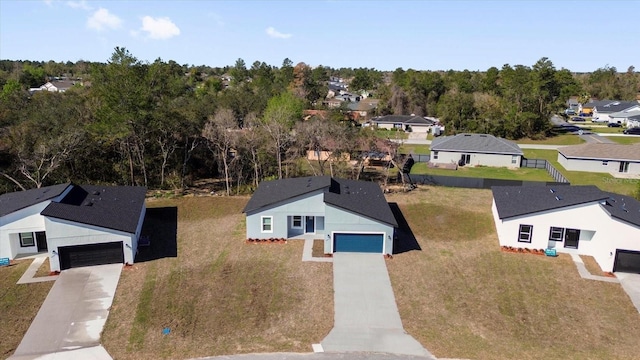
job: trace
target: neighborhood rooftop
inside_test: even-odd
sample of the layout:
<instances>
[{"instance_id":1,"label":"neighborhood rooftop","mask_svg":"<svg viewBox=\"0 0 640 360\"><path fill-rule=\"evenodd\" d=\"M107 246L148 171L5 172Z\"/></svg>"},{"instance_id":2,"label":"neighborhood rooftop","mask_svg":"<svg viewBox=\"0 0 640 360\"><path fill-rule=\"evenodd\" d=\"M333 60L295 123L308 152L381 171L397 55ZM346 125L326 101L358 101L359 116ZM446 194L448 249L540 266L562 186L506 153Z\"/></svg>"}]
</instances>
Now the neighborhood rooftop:
<instances>
[{"instance_id":1,"label":"neighborhood rooftop","mask_svg":"<svg viewBox=\"0 0 640 360\"><path fill-rule=\"evenodd\" d=\"M372 182L332 178L328 176L313 176L311 177L293 178L262 182L257 189L244 209L245 213L276 204L282 201L320 190L324 190L324 202L333 206L347 210L396 226L396 221L378 184Z\"/></svg>"},{"instance_id":2,"label":"neighborhood rooftop","mask_svg":"<svg viewBox=\"0 0 640 360\"><path fill-rule=\"evenodd\" d=\"M61 195L70 184L68 183L56 185L23 191L16 192L12 192L0 195L0 216L4 216L14 212L28 207L47 200L50 200Z\"/></svg>"},{"instance_id":3,"label":"neighborhood rooftop","mask_svg":"<svg viewBox=\"0 0 640 360\"><path fill-rule=\"evenodd\" d=\"M523 155L522 151L517 144L508 140L487 134L474 134L465 133L457 135L441 137L434 139L431 144L431 151L450 151L473 152L501 154Z\"/></svg>"},{"instance_id":4,"label":"neighborhood rooftop","mask_svg":"<svg viewBox=\"0 0 640 360\"><path fill-rule=\"evenodd\" d=\"M141 210L144 204L146 191L145 187L112 186L74 185L72 189L59 203L53 202L42 211L41 215L100 227L132 233L136 232Z\"/></svg>"},{"instance_id":5,"label":"neighborhood rooftop","mask_svg":"<svg viewBox=\"0 0 640 360\"><path fill-rule=\"evenodd\" d=\"M597 160L623 160L640 161L640 143L628 145L618 144L594 143L587 143L585 144L562 147L557 151L567 158L585 158Z\"/></svg>"}]
</instances>

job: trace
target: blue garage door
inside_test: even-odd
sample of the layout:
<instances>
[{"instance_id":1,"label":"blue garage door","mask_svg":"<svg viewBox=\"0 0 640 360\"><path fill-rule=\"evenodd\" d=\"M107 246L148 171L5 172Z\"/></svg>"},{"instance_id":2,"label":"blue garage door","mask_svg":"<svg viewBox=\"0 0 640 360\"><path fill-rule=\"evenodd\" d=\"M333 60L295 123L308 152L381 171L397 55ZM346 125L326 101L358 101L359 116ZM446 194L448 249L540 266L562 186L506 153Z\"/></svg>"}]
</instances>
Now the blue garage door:
<instances>
[{"instance_id":1,"label":"blue garage door","mask_svg":"<svg viewBox=\"0 0 640 360\"><path fill-rule=\"evenodd\" d=\"M354 252L377 253L382 253L383 251L384 234L366 234L344 233L334 233L334 252Z\"/></svg>"}]
</instances>

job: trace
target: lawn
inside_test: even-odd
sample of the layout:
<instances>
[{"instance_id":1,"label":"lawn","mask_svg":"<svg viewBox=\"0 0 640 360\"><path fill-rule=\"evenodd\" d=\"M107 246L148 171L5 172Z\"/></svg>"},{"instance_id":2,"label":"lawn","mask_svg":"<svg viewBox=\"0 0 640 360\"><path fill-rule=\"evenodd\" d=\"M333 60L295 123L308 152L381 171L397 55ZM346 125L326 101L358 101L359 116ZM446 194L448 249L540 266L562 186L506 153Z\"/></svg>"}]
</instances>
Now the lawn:
<instances>
[{"instance_id":1,"label":"lawn","mask_svg":"<svg viewBox=\"0 0 640 360\"><path fill-rule=\"evenodd\" d=\"M486 178L516 180L539 181L554 181L552 177L544 169L524 168L512 169L501 167L476 167L470 166L458 167L458 170L453 170L428 168L427 163L416 163L411 170L411 174L425 174L463 177Z\"/></svg>"},{"instance_id":2,"label":"lawn","mask_svg":"<svg viewBox=\"0 0 640 360\"><path fill-rule=\"evenodd\" d=\"M581 126L586 130L596 133L619 134L622 134L624 128L620 127L617 127L619 128L603 126L605 127L599 127Z\"/></svg>"},{"instance_id":3,"label":"lawn","mask_svg":"<svg viewBox=\"0 0 640 360\"><path fill-rule=\"evenodd\" d=\"M102 337L104 346L115 359L189 358L216 355L261 352L310 352L312 343L319 343L333 326L333 307L332 268L330 263L301 263L303 242L291 241L286 244L245 244L244 215L240 212L249 198L243 197L191 197L147 202L149 209L143 232L151 234L151 247L146 256L152 260L138 263L123 271L111 311ZM171 245L177 230L177 257L163 257L158 254L175 254L175 245ZM167 335L162 334L164 327L172 331Z\"/></svg>"},{"instance_id":4,"label":"lawn","mask_svg":"<svg viewBox=\"0 0 640 360\"><path fill-rule=\"evenodd\" d=\"M406 154L430 154L430 145L428 144L402 144L399 149L399 153Z\"/></svg>"},{"instance_id":5,"label":"lawn","mask_svg":"<svg viewBox=\"0 0 640 360\"><path fill-rule=\"evenodd\" d=\"M437 357L477 359L636 359L640 332L640 317L620 285L581 279L569 256L564 255L554 258L525 254L504 253L500 251L491 213L491 191L483 190L421 187L416 191L388 195L388 200L398 204L409 224L421 249L397 254L387 264L396 299L405 330L415 338Z\"/></svg>"},{"instance_id":6,"label":"lawn","mask_svg":"<svg viewBox=\"0 0 640 360\"><path fill-rule=\"evenodd\" d=\"M47 282L17 285L16 283L24 273L33 260L22 260L15 263L17 264L6 267L0 267L0 311L2 322L2 326L0 326L0 358L5 359L12 355L25 334L52 286L54 282Z\"/></svg>"},{"instance_id":7,"label":"lawn","mask_svg":"<svg viewBox=\"0 0 640 360\"><path fill-rule=\"evenodd\" d=\"M553 145L572 145L581 144L585 142L579 136L571 134L559 134L540 140L536 140L525 138L516 140L516 143L521 144L530 144Z\"/></svg>"},{"instance_id":8,"label":"lawn","mask_svg":"<svg viewBox=\"0 0 640 360\"><path fill-rule=\"evenodd\" d=\"M614 192L621 194L631 195L635 190L639 180L614 178L612 175L605 173L600 173L573 171L566 171L557 161L557 150L524 149L523 151L526 158L531 159L537 158L540 159L546 159L567 178L572 185L595 185L602 190Z\"/></svg>"},{"instance_id":9,"label":"lawn","mask_svg":"<svg viewBox=\"0 0 640 360\"><path fill-rule=\"evenodd\" d=\"M405 139L409 138L407 133L403 131L391 130L379 128L375 129L374 133L376 137L384 139Z\"/></svg>"},{"instance_id":10,"label":"lawn","mask_svg":"<svg viewBox=\"0 0 640 360\"><path fill-rule=\"evenodd\" d=\"M607 138L617 143L626 145L640 143L640 136L612 136Z\"/></svg>"}]
</instances>

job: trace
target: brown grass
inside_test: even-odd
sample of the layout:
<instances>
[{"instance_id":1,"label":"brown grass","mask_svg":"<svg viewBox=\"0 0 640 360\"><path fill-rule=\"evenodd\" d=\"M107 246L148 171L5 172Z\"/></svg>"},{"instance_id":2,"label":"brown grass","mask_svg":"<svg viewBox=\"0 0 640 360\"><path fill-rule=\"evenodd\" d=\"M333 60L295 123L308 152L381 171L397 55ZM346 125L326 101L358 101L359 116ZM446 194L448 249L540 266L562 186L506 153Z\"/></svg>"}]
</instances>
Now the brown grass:
<instances>
[{"instance_id":1,"label":"brown grass","mask_svg":"<svg viewBox=\"0 0 640 360\"><path fill-rule=\"evenodd\" d=\"M24 273L33 260L22 260L15 263L17 264L6 267L0 267L0 317L1 321L0 332L0 358L4 359L12 355L19 344L47 295L54 282L49 282L17 285L16 283Z\"/></svg>"},{"instance_id":2,"label":"brown grass","mask_svg":"<svg viewBox=\"0 0 640 360\"><path fill-rule=\"evenodd\" d=\"M49 276L51 272L50 269L50 264L48 256L38 269L35 274L34 277L45 277Z\"/></svg>"},{"instance_id":3,"label":"brown grass","mask_svg":"<svg viewBox=\"0 0 640 360\"><path fill-rule=\"evenodd\" d=\"M422 187L417 191L389 195L389 200L399 204L422 249L399 254L387 263L399 310L406 330L438 357L486 359L636 359L640 333L639 315L619 285L581 279L568 255L555 258L500 252L490 209L492 192L485 190Z\"/></svg>"},{"instance_id":4,"label":"brown grass","mask_svg":"<svg viewBox=\"0 0 640 360\"><path fill-rule=\"evenodd\" d=\"M244 216L241 211L248 198L199 197L150 201L148 207L177 207L178 218L177 239L178 258L164 258L136 264L122 274L109 318L102 337L104 346L115 359L129 359L187 358L214 355L260 352L310 352L312 343L320 342L333 326L332 268L330 263L301 263L303 241L290 241L286 244L264 246L245 243ZM161 335L164 327L172 329L170 335ZM159 228L161 221L157 225L151 224L151 228ZM153 234L152 241L162 234Z\"/></svg>"},{"instance_id":5,"label":"brown grass","mask_svg":"<svg viewBox=\"0 0 640 360\"><path fill-rule=\"evenodd\" d=\"M591 256L584 255L580 255L581 258L587 270L593 275L601 276L605 276L605 274L594 258Z\"/></svg>"},{"instance_id":6,"label":"brown grass","mask_svg":"<svg viewBox=\"0 0 640 360\"><path fill-rule=\"evenodd\" d=\"M312 250L312 257L324 257L324 240L314 240Z\"/></svg>"}]
</instances>

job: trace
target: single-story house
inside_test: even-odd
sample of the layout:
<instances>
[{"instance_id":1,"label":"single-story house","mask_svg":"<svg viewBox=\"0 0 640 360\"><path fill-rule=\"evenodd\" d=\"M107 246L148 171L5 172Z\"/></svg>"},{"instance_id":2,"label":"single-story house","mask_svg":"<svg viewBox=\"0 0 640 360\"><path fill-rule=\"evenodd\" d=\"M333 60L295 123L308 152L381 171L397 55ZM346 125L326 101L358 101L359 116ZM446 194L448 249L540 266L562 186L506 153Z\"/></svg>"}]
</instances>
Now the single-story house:
<instances>
[{"instance_id":1,"label":"single-story house","mask_svg":"<svg viewBox=\"0 0 640 360\"><path fill-rule=\"evenodd\" d=\"M628 111L635 107L640 108L640 106L637 102L621 101L612 101L608 102L600 101L594 104L592 116L594 120L601 122L612 122L611 114L624 111Z\"/></svg>"},{"instance_id":2,"label":"single-story house","mask_svg":"<svg viewBox=\"0 0 640 360\"><path fill-rule=\"evenodd\" d=\"M248 239L312 237L324 240L324 253L345 252L366 252L386 254L392 254L393 250L394 229L398 224L378 184L371 182L333 178L325 176L273 180L261 182L243 211L246 215L246 235Z\"/></svg>"},{"instance_id":3,"label":"single-story house","mask_svg":"<svg viewBox=\"0 0 640 360\"><path fill-rule=\"evenodd\" d=\"M77 185L69 183L0 195L0 258L14 259L18 256L43 252L48 252L51 271L58 271L74 267L114 263L134 263L143 222L146 212L144 187Z\"/></svg>"},{"instance_id":4,"label":"single-story house","mask_svg":"<svg viewBox=\"0 0 640 360\"><path fill-rule=\"evenodd\" d=\"M609 122L622 124L628 127L634 127L629 125L636 119L634 118L640 117L640 103L639 105L633 106L629 108L622 111L616 112L609 115L610 119Z\"/></svg>"},{"instance_id":5,"label":"single-story house","mask_svg":"<svg viewBox=\"0 0 640 360\"><path fill-rule=\"evenodd\" d=\"M553 249L557 252L593 256L603 271L610 272L618 271L640 273L640 202L628 196L603 191L590 184L589 186L501 186L492 188L493 198L492 210L500 245L518 248L539 249Z\"/></svg>"},{"instance_id":6,"label":"single-story house","mask_svg":"<svg viewBox=\"0 0 640 360\"><path fill-rule=\"evenodd\" d=\"M437 119L412 115L388 115L380 117L371 120L371 123L379 128L386 129L395 129L412 132L428 133L433 125L437 123Z\"/></svg>"},{"instance_id":7,"label":"single-story house","mask_svg":"<svg viewBox=\"0 0 640 360\"><path fill-rule=\"evenodd\" d=\"M435 138L431 143L430 152L431 158L430 163L437 164L450 164L452 163L462 165L520 168L523 152L517 144L511 141L488 134L475 134L463 133L452 136L447 136Z\"/></svg>"},{"instance_id":8,"label":"single-story house","mask_svg":"<svg viewBox=\"0 0 640 360\"><path fill-rule=\"evenodd\" d=\"M562 147L558 149L558 161L566 170L577 171L612 173L640 174L640 144L625 145L621 144L591 143Z\"/></svg>"}]
</instances>

